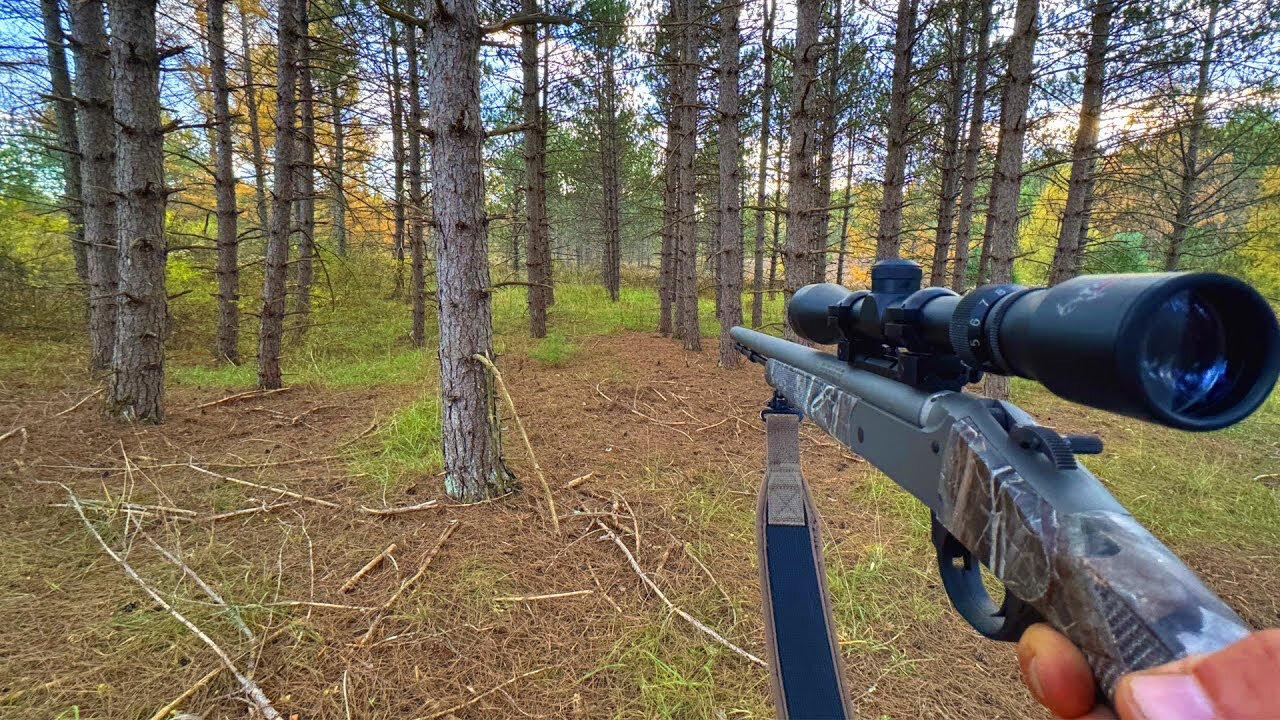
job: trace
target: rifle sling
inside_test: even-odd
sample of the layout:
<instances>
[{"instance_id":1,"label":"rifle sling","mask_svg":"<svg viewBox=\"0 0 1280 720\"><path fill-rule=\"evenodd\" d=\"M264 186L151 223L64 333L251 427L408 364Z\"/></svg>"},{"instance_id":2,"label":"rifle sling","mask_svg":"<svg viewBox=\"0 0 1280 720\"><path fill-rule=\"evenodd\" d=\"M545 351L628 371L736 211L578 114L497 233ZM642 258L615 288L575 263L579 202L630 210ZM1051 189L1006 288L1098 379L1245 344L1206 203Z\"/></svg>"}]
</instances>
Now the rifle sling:
<instances>
[{"instance_id":1,"label":"rifle sling","mask_svg":"<svg viewBox=\"0 0 1280 720\"><path fill-rule=\"evenodd\" d=\"M848 706L836 637L832 629L830 603L825 578L817 514L800 469L798 441L799 414L766 411L767 465L757 504L757 540L773 701L782 720L844 719L854 717Z\"/></svg>"}]
</instances>

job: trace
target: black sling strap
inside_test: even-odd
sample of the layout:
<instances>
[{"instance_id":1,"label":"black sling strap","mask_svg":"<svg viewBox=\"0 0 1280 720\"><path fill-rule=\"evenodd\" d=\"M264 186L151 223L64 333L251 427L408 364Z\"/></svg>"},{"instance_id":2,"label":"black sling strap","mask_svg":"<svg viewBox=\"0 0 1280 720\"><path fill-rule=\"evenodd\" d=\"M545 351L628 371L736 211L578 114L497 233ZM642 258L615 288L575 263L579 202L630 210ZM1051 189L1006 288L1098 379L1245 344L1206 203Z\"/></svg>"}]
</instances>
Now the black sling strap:
<instances>
[{"instance_id":1,"label":"black sling strap","mask_svg":"<svg viewBox=\"0 0 1280 720\"><path fill-rule=\"evenodd\" d=\"M829 597L826 585L817 515L799 466L798 431L800 416L777 399L764 414L767 438L767 466L757 505L757 538L773 700L782 720L820 720L852 718L842 676L837 639L832 629Z\"/></svg>"}]
</instances>

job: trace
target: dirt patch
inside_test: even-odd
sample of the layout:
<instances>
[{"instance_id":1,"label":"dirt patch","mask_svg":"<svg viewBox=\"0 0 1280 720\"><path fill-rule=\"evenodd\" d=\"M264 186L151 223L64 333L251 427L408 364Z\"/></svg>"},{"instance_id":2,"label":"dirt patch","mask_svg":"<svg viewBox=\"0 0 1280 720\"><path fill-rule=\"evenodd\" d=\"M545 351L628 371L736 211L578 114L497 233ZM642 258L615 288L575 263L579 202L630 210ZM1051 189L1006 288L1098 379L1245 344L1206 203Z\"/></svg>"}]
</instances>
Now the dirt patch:
<instances>
[{"instance_id":1,"label":"dirt patch","mask_svg":"<svg viewBox=\"0 0 1280 720\"><path fill-rule=\"evenodd\" d=\"M563 517L561 535L552 535L528 460L509 432L507 452L527 491L485 504L374 517L359 509L410 505L441 497L440 478L423 474L386 488L352 475L346 455L367 445L370 428L410 401L402 389L338 392L309 387L200 409L234 390L174 388L169 421L162 427L125 427L99 419L93 402L54 418L93 388L70 388L60 393L8 384L0 428L29 424L28 439L0 445L5 477L0 496L0 695L7 717L48 718L78 707L80 717L146 718L217 666L212 654L125 578L67 507L58 482L110 507L91 518L109 542L255 676L280 712L306 718L412 718L447 711L458 718L769 717L765 671L710 641L667 610L637 578L616 546L592 528L601 519L616 529L638 561L674 602L750 652L763 652L751 514L764 456L757 411L769 395L757 365L728 372L715 367L714 350L687 354L667 339L633 334L587 340L573 360L553 369L514 355L500 362ZM1042 717L1019 682L1011 647L980 639L950 610L923 542L921 517L884 509L906 501L863 463L808 427L801 450L826 529L850 688L862 717ZM1189 559L1223 597L1257 624L1276 624L1280 574L1248 553L1204 552ZM224 672L183 704L206 717L245 717L250 711ZM226 609L215 606L149 545L147 537L176 553L238 609L257 641L244 640ZM189 460L214 472L338 504L336 508L308 502L212 522L209 516L292 498L208 476L184 466ZM421 568L446 526L458 525L417 582L385 612L368 642L359 644L381 606ZM338 592L353 573L393 542L398 549L349 593ZM192 510L195 520L162 514L124 516L122 501ZM509 597L579 592L567 597L513 602ZM573 490L561 486L590 472Z\"/></svg>"}]
</instances>

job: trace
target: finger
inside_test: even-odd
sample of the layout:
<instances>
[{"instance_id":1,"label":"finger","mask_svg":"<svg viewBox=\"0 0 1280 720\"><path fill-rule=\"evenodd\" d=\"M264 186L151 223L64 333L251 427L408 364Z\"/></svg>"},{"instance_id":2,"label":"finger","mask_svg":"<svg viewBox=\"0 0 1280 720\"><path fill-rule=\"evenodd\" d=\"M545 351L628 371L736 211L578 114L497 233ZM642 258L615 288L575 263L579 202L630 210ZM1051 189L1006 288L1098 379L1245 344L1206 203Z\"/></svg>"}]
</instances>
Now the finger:
<instances>
[{"instance_id":1,"label":"finger","mask_svg":"<svg viewBox=\"0 0 1280 720\"><path fill-rule=\"evenodd\" d=\"M1186 659L1122 678L1117 688L1116 705L1123 720L1161 720L1166 717L1181 720L1210 720L1214 718L1268 718L1280 716L1280 705L1275 688L1280 672L1280 629L1256 633L1218 652Z\"/></svg>"},{"instance_id":2,"label":"finger","mask_svg":"<svg viewBox=\"0 0 1280 720\"><path fill-rule=\"evenodd\" d=\"M1096 691L1092 673L1083 655L1070 640L1046 624L1031 625L1024 633L1018 644L1018 658L1024 681L1037 701L1061 718L1081 718L1094 708Z\"/></svg>"}]
</instances>

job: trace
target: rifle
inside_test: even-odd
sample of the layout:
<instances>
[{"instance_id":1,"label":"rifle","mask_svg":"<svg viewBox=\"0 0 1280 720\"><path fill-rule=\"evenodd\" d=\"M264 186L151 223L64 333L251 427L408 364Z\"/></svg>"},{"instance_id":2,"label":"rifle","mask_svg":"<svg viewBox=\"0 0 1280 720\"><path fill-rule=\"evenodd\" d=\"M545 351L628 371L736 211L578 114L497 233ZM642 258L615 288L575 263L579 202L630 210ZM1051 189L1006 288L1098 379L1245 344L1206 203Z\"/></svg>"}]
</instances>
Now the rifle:
<instances>
[{"instance_id":1,"label":"rifle","mask_svg":"<svg viewBox=\"0 0 1280 720\"><path fill-rule=\"evenodd\" d=\"M1048 289L988 284L962 296L943 288L920 289L921 269L911 260L886 260L872 267L870 291L853 291L828 283L805 286L794 294L787 307L789 325L800 338L838 349L832 354L736 326L731 335L747 358L762 364L775 393L765 412L768 469L759 500L757 534L775 703L782 717L851 717L840 675L838 647L832 634L815 510L799 470L797 423L805 416L847 449L863 457L932 510L932 538L943 584L953 606L981 635L1012 642L1033 622L1046 621L1080 646L1109 704L1121 675L1196 654L1215 651L1249 634L1250 628L1120 504L1075 457L1103 451L1098 437L1057 434L1014 405L966 393L963 388L988 373L1032 378L1065 400L1193 432L1222 428L1245 418L1267 399L1280 371L1280 329L1272 309L1256 291L1237 279L1209 272L1081 276ZM985 590L980 563L1005 585L999 604Z\"/></svg>"}]
</instances>

